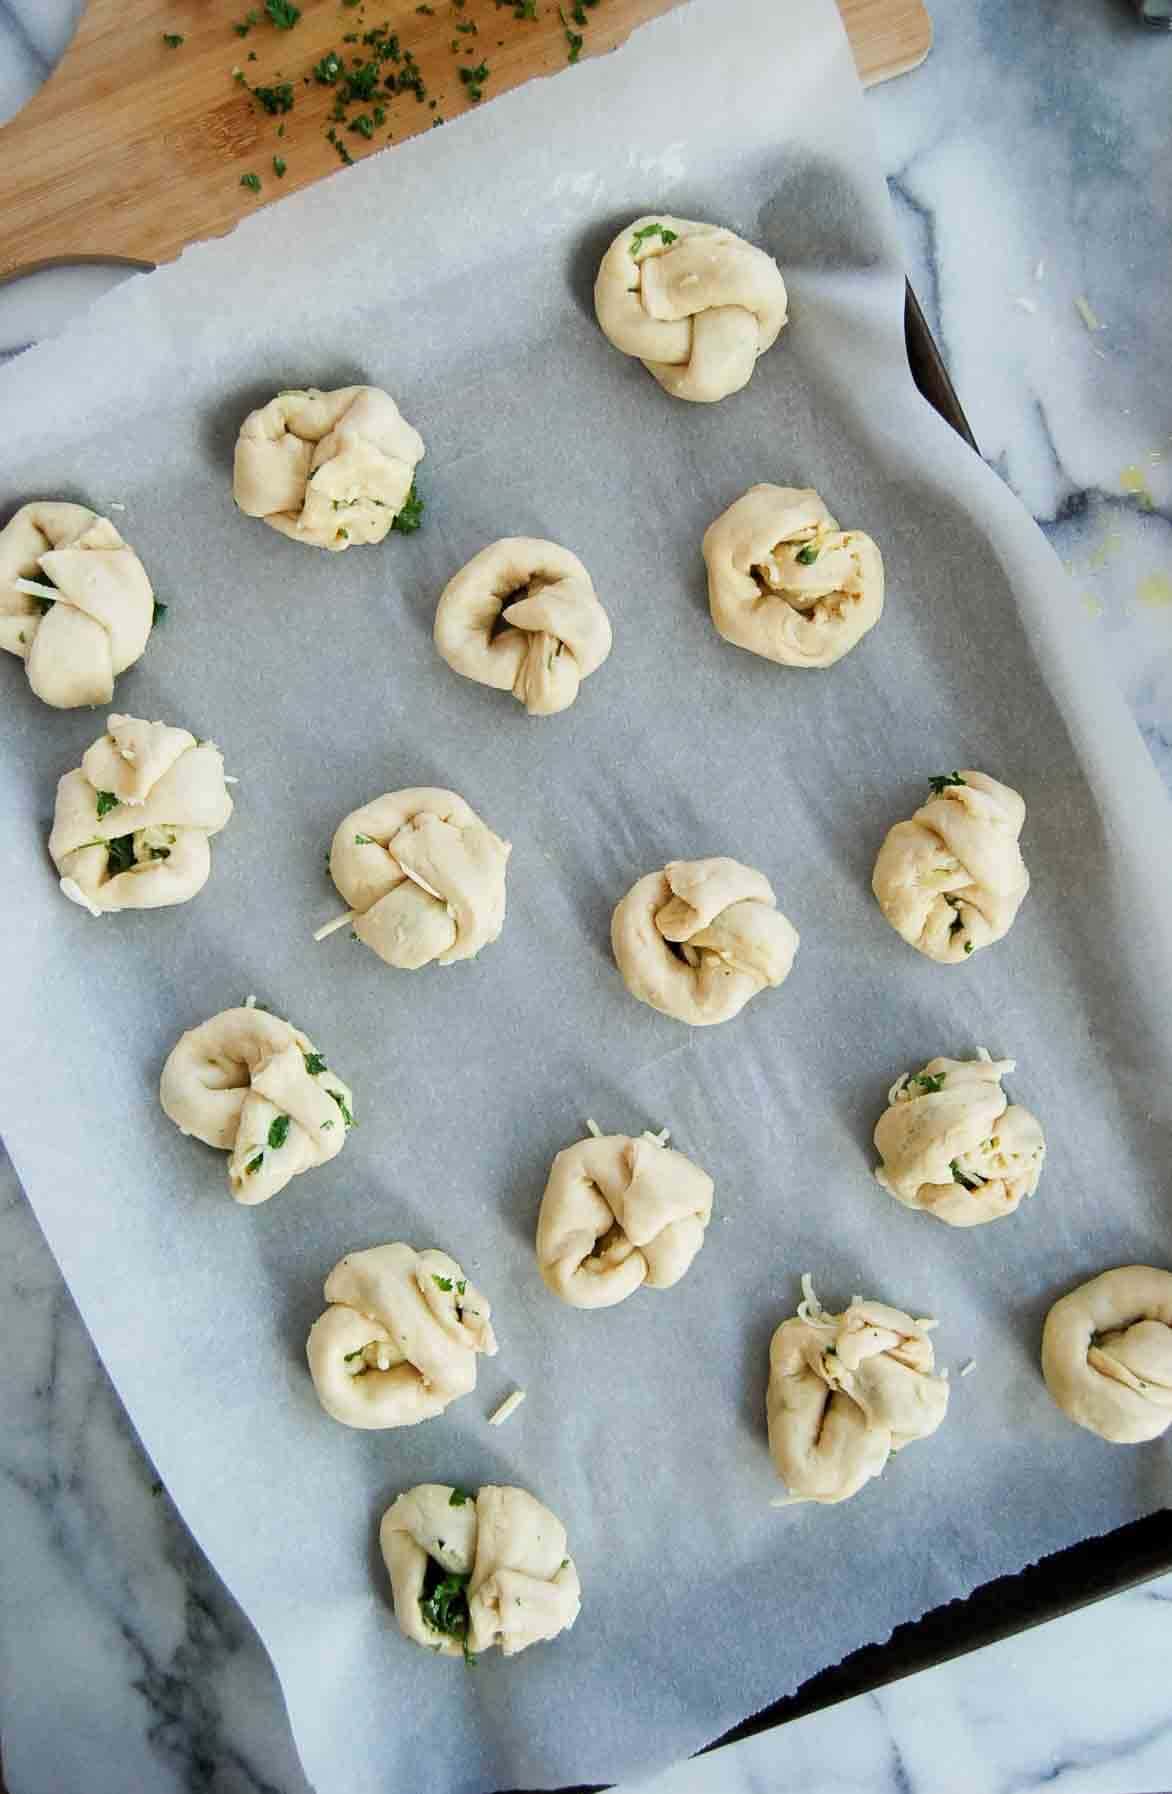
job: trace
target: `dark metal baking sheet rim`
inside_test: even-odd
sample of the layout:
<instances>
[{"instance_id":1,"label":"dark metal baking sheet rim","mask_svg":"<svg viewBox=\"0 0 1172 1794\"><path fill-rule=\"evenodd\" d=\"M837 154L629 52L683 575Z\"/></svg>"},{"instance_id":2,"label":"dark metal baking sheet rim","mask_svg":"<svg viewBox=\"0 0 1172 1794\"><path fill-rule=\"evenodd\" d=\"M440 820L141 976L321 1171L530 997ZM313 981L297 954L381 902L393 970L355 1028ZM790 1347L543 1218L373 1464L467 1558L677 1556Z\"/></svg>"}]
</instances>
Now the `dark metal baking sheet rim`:
<instances>
[{"instance_id":1,"label":"dark metal baking sheet rim","mask_svg":"<svg viewBox=\"0 0 1172 1794\"><path fill-rule=\"evenodd\" d=\"M1015 1635L1172 1571L1172 1510L1162 1510L1106 1534L1077 1543L1016 1573L982 1585L965 1598L952 1601L896 1628L886 1642L866 1645L805 1682L794 1692L746 1719L696 1754L703 1755ZM905 335L909 365L918 390L977 453L979 448L941 355L910 283L906 290ZM600 1783L556 1790L556 1794L600 1794Z\"/></svg>"}]
</instances>

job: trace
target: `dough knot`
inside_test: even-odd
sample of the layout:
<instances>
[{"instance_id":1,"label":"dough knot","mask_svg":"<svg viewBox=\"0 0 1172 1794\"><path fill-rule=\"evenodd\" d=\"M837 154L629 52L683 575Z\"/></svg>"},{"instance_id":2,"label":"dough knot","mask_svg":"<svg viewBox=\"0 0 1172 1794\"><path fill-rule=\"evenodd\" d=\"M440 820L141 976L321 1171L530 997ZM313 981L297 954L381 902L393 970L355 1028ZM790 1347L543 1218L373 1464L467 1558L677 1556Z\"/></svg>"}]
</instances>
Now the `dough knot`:
<instances>
[{"instance_id":1,"label":"dough knot","mask_svg":"<svg viewBox=\"0 0 1172 1794\"><path fill-rule=\"evenodd\" d=\"M879 549L871 538L859 531L842 531L816 491L761 484L750 489L707 528L701 547L707 568L711 616L718 633L735 645L784 665L817 668L829 667L847 653L880 618L884 595L884 569Z\"/></svg>"},{"instance_id":2,"label":"dough knot","mask_svg":"<svg viewBox=\"0 0 1172 1794\"><path fill-rule=\"evenodd\" d=\"M540 1272L549 1289L570 1305L586 1308L614 1305L643 1285L665 1289L682 1279L703 1243L712 1208L714 1187L712 1178L683 1155L648 1137L615 1136L590 1137L560 1152L553 1162L538 1220L536 1249Z\"/></svg>"},{"instance_id":3,"label":"dough knot","mask_svg":"<svg viewBox=\"0 0 1172 1794\"><path fill-rule=\"evenodd\" d=\"M346 816L334 834L329 869L338 889L354 914L354 932L387 963L401 969L417 969L434 961L444 965L472 957L497 938L503 925L506 899L505 873L511 845L495 835L457 794L443 789L415 788L385 795Z\"/></svg>"},{"instance_id":4,"label":"dough knot","mask_svg":"<svg viewBox=\"0 0 1172 1794\"><path fill-rule=\"evenodd\" d=\"M321 1404L333 1418L356 1428L373 1429L414 1425L442 1413L451 1402L475 1389L477 1354L495 1355L497 1348L488 1303L455 1260L436 1248L421 1251L397 1242L349 1254L331 1271L323 1290L329 1306L312 1327L307 1344L309 1368Z\"/></svg>"},{"instance_id":5,"label":"dough knot","mask_svg":"<svg viewBox=\"0 0 1172 1794\"><path fill-rule=\"evenodd\" d=\"M693 861L677 861L639 880L617 907L612 918L612 943L618 967L633 995L664 1013L694 1025L708 1025L728 1020L764 987L780 985L789 974L799 942L798 932L778 909L773 889L762 873L729 858L716 857Z\"/></svg>"},{"instance_id":6,"label":"dough knot","mask_svg":"<svg viewBox=\"0 0 1172 1794\"><path fill-rule=\"evenodd\" d=\"M269 1200L295 1176L337 1156L353 1121L351 1090L328 1067L309 1039L282 1019L254 1006L226 1010L182 1035L165 1062L160 1083L161 1107L182 1132L230 1155L227 1172L232 1197L251 1206Z\"/></svg>"},{"instance_id":7,"label":"dough knot","mask_svg":"<svg viewBox=\"0 0 1172 1794\"><path fill-rule=\"evenodd\" d=\"M1172 1424L1172 1271L1140 1265L1109 1269L1059 1300L1048 1313L1043 1332L1042 1369L1051 1397L1071 1420L1113 1443L1134 1444L1160 1437Z\"/></svg>"},{"instance_id":8,"label":"dough knot","mask_svg":"<svg viewBox=\"0 0 1172 1794\"><path fill-rule=\"evenodd\" d=\"M1013 1060L994 1061L986 1055L970 1062L937 1057L912 1076L905 1074L890 1091L889 1106L874 1129L874 1142L883 1162L875 1173L878 1182L905 1207L923 1210L952 1226L976 1226L1011 1214L1037 1187L1046 1151L1042 1129L1030 1111L1009 1102L1000 1080L1016 1068Z\"/></svg>"},{"instance_id":9,"label":"dough knot","mask_svg":"<svg viewBox=\"0 0 1172 1794\"><path fill-rule=\"evenodd\" d=\"M779 1325L771 1340L767 1411L769 1446L777 1471L794 1498L832 1504L849 1498L882 1470L891 1454L935 1431L944 1419L949 1393L948 1379L935 1373L933 1349L924 1324L901 1311L857 1296L842 1314L827 1313L811 1294L800 1304L797 1315Z\"/></svg>"},{"instance_id":10,"label":"dough knot","mask_svg":"<svg viewBox=\"0 0 1172 1794\"><path fill-rule=\"evenodd\" d=\"M508 1657L572 1627L580 1609L580 1583L562 1524L550 1510L523 1489L484 1485L475 1496L448 1485L422 1484L399 1496L381 1519L380 1546L391 1584L397 1622L406 1637L437 1654L473 1656L496 1645Z\"/></svg>"},{"instance_id":11,"label":"dough knot","mask_svg":"<svg viewBox=\"0 0 1172 1794\"><path fill-rule=\"evenodd\" d=\"M115 677L139 659L146 647L154 617L153 589L140 560L109 520L78 504L46 501L23 505L0 533L0 647L23 658L32 691L47 704L60 708L107 704L112 696ZM19 589L18 580L40 586L38 593Z\"/></svg>"},{"instance_id":12,"label":"dough knot","mask_svg":"<svg viewBox=\"0 0 1172 1794\"><path fill-rule=\"evenodd\" d=\"M552 715L569 707L576 699L582 681L603 663L612 648L612 629L586 568L574 554L554 543L530 538L505 538L480 551L446 586L437 608L433 635L440 655L457 673L497 689L511 691L531 715Z\"/></svg>"},{"instance_id":13,"label":"dough knot","mask_svg":"<svg viewBox=\"0 0 1172 1794\"><path fill-rule=\"evenodd\" d=\"M110 715L107 733L88 748L79 767L59 780L49 850L60 875L62 892L95 915L127 909L146 909L185 902L200 890L210 874L210 838L224 828L234 809L226 787L222 753L213 742L198 740L186 730L127 716Z\"/></svg>"},{"instance_id":14,"label":"dough knot","mask_svg":"<svg viewBox=\"0 0 1172 1794\"><path fill-rule=\"evenodd\" d=\"M939 963L961 964L971 953L1002 938L1011 925L1031 882L1018 845L1026 810L1018 792L977 771L967 770L932 779L932 794L909 821L897 823L888 833L877 858L872 881L873 891L887 920L910 945Z\"/></svg>"},{"instance_id":15,"label":"dough knot","mask_svg":"<svg viewBox=\"0 0 1172 1794\"><path fill-rule=\"evenodd\" d=\"M758 357L775 342L787 318L787 294L775 259L724 228L663 215L649 215L637 219L616 237L602 259L595 287L596 314L604 334L620 351L638 358L664 389L677 398L701 402L715 402L747 385Z\"/></svg>"},{"instance_id":16,"label":"dough knot","mask_svg":"<svg viewBox=\"0 0 1172 1794\"><path fill-rule=\"evenodd\" d=\"M295 540L333 551L383 541L411 494L416 465L425 455L423 440L384 390L368 386L353 386L326 392L315 389L285 391L245 418L236 443L233 494L239 509Z\"/></svg>"}]
</instances>

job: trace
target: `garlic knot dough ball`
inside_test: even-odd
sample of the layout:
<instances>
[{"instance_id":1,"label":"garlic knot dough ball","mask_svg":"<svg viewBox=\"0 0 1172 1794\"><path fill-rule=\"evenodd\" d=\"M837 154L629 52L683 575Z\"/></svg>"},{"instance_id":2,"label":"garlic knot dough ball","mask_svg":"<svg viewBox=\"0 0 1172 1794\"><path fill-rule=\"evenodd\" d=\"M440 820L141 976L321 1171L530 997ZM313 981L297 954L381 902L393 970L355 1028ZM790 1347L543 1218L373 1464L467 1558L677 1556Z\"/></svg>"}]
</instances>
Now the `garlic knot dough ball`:
<instances>
[{"instance_id":1,"label":"garlic knot dough ball","mask_svg":"<svg viewBox=\"0 0 1172 1794\"><path fill-rule=\"evenodd\" d=\"M0 648L24 659L30 688L45 703L60 709L109 703L116 677L137 661L145 650L154 618L154 590L138 556L108 519L79 504L42 500L22 506L0 532Z\"/></svg>"},{"instance_id":2,"label":"garlic knot dough ball","mask_svg":"<svg viewBox=\"0 0 1172 1794\"><path fill-rule=\"evenodd\" d=\"M294 540L336 552L358 543L382 542L411 495L415 470L425 451L421 436L402 416L388 393L374 386L352 386L327 392L314 389L284 391L244 419L236 445L232 496L240 510Z\"/></svg>"},{"instance_id":3,"label":"garlic knot dough ball","mask_svg":"<svg viewBox=\"0 0 1172 1794\"><path fill-rule=\"evenodd\" d=\"M1068 1418L1111 1443L1139 1444L1160 1437L1172 1424L1172 1271L1139 1264L1107 1270L1056 1302L1047 1315L1042 1340L1042 1370L1051 1396Z\"/></svg>"},{"instance_id":4,"label":"garlic knot dough ball","mask_svg":"<svg viewBox=\"0 0 1172 1794\"><path fill-rule=\"evenodd\" d=\"M612 916L612 945L616 961L631 994L660 1012L697 1027L727 1021L764 987L780 985L788 975L800 940L797 931L778 909L773 889L762 873L726 857L677 862L639 880L617 906Z\"/></svg>"},{"instance_id":5,"label":"garlic knot dough ball","mask_svg":"<svg viewBox=\"0 0 1172 1794\"><path fill-rule=\"evenodd\" d=\"M1031 883L1018 844L1026 812L1020 793L972 769L932 778L930 797L909 820L892 826L879 852L872 879L873 891L887 920L910 945L939 963L956 964L1005 936Z\"/></svg>"},{"instance_id":6,"label":"garlic knot dough ball","mask_svg":"<svg viewBox=\"0 0 1172 1794\"><path fill-rule=\"evenodd\" d=\"M610 342L625 354L638 358L663 388L677 398L701 402L716 402L748 384L758 357L773 345L787 319L787 293L775 259L723 227L662 215L639 217L615 238L601 261L594 292L597 320Z\"/></svg>"},{"instance_id":7,"label":"garlic knot dough ball","mask_svg":"<svg viewBox=\"0 0 1172 1794\"><path fill-rule=\"evenodd\" d=\"M750 489L709 526L703 539L711 615L718 633L736 646L787 666L825 668L840 659L878 622L884 603L884 568L877 544L861 531L842 531L816 491L760 484Z\"/></svg>"},{"instance_id":8,"label":"garlic knot dough ball","mask_svg":"<svg viewBox=\"0 0 1172 1794\"><path fill-rule=\"evenodd\" d=\"M210 839L226 825L234 808L226 787L223 756L213 741L199 741L186 730L127 716L110 715L107 732L84 753L81 766L59 780L49 852L59 871L61 892L96 916L125 909L146 909L184 903L201 890L211 872Z\"/></svg>"},{"instance_id":9,"label":"garlic knot dough ball","mask_svg":"<svg viewBox=\"0 0 1172 1794\"><path fill-rule=\"evenodd\" d=\"M326 1412L345 1425L370 1430L414 1425L441 1414L451 1402L475 1389L477 1354L496 1355L497 1345L490 1321L490 1306L453 1258L438 1249L419 1251L401 1242L349 1254L332 1269L323 1289L329 1306L314 1324L307 1340L307 1359L317 1395Z\"/></svg>"},{"instance_id":10,"label":"garlic knot dough ball","mask_svg":"<svg viewBox=\"0 0 1172 1794\"><path fill-rule=\"evenodd\" d=\"M549 1289L571 1306L590 1308L614 1305L644 1285L657 1289L669 1288L683 1277L703 1243L712 1208L714 1187L711 1177L683 1155L649 1136L638 1138L618 1135L587 1138L558 1153L553 1163L540 1209L536 1245L539 1270Z\"/></svg>"},{"instance_id":11,"label":"garlic knot dough ball","mask_svg":"<svg viewBox=\"0 0 1172 1794\"><path fill-rule=\"evenodd\" d=\"M354 1120L352 1090L332 1072L306 1036L285 1021L260 1008L245 1006L225 1011L183 1034L164 1064L160 1087L161 1106L181 1132L229 1154L227 1173L231 1194L238 1203L251 1206L268 1200L297 1175L336 1157Z\"/></svg>"},{"instance_id":12,"label":"garlic knot dough ball","mask_svg":"<svg viewBox=\"0 0 1172 1794\"><path fill-rule=\"evenodd\" d=\"M385 795L350 813L337 827L331 848L330 870L334 883L354 914L353 932L389 965L411 971L433 962L445 965L470 958L500 936L506 906L505 869L512 845L493 834L458 794L439 788L412 788Z\"/></svg>"},{"instance_id":13,"label":"garlic knot dough ball","mask_svg":"<svg viewBox=\"0 0 1172 1794\"><path fill-rule=\"evenodd\" d=\"M580 1609L580 1583L561 1521L532 1495L516 1487L485 1485L474 1495L449 1485L422 1484L399 1496L381 1518L380 1547L390 1580L396 1618L404 1636L437 1655L470 1657L496 1646L508 1657L572 1627Z\"/></svg>"},{"instance_id":14,"label":"garlic knot dough ball","mask_svg":"<svg viewBox=\"0 0 1172 1794\"><path fill-rule=\"evenodd\" d=\"M994 1061L984 1052L972 1062L938 1056L913 1075L904 1074L890 1090L888 1107L874 1129L874 1143L883 1161L875 1174L877 1181L905 1207L926 1211L953 1227L977 1226L1010 1215L1037 1187L1046 1151L1041 1125L1027 1109L1009 1102L1000 1080L1015 1069L1014 1059Z\"/></svg>"},{"instance_id":15,"label":"garlic knot dough ball","mask_svg":"<svg viewBox=\"0 0 1172 1794\"><path fill-rule=\"evenodd\" d=\"M933 1348L924 1324L887 1305L856 1297L842 1314L827 1313L816 1300L806 1278L806 1293L795 1316L779 1325L771 1341L767 1409L769 1446L776 1470L795 1499L835 1504L856 1494L869 1479L880 1474L892 1454L936 1431L945 1417L949 1394L948 1379L935 1373Z\"/></svg>"},{"instance_id":16,"label":"garlic knot dough ball","mask_svg":"<svg viewBox=\"0 0 1172 1794\"><path fill-rule=\"evenodd\" d=\"M604 663L612 646L611 626L585 567L573 553L555 543L529 538L504 538L481 550L453 577L439 597L433 635L440 655L458 674L500 690L511 691L531 716L553 715L568 708L576 700L582 681ZM505 627L493 634L502 612Z\"/></svg>"}]
</instances>

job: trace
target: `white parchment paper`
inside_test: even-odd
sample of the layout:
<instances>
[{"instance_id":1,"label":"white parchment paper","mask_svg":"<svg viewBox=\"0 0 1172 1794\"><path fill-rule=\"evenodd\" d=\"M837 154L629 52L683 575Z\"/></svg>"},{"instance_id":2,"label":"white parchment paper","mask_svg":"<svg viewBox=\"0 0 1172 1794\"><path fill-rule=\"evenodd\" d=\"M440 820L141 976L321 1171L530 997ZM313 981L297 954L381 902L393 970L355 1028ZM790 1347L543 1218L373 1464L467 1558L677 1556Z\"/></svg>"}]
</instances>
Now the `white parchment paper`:
<instances>
[{"instance_id":1,"label":"white parchment paper","mask_svg":"<svg viewBox=\"0 0 1172 1794\"><path fill-rule=\"evenodd\" d=\"M144 660L119 682L115 706L217 738L241 784L204 893L181 909L95 921L60 897L44 847L56 781L100 730L100 718L40 707L12 663L3 674L5 863L0 909L6 1021L0 1116L29 1197L138 1430L195 1534L261 1631L279 1673L308 1775L323 1794L538 1787L627 1776L694 1749L840 1655L973 1585L1170 1500L1169 1442L1125 1451L1078 1431L1049 1403L1037 1369L1040 1322L1054 1296L1108 1264L1172 1259L1172 875L1167 806L1129 719L1095 672L1076 600L1033 522L914 393L902 350L903 284L887 204L845 40L829 0L700 0L641 32L623 52L529 89L296 197L106 300L66 336L0 372L0 500L68 495L114 511L171 608ZM941 1318L937 1349L958 1380L945 1427L844 1507L777 1509L763 1421L767 1341L807 1269L833 1304L861 1291ZM556 1644L470 1670L411 1648L394 1627L374 1535L385 1502L419 1479L520 1482L564 1518L585 1588L579 1625ZM346 1250L398 1238L451 1250L491 1297L503 1351L448 1416L410 1431L363 1435L332 1424L315 1403L302 1352L326 1272ZM655 209L723 221L776 254L790 284L793 320L743 393L713 408L676 403L601 338L588 305L596 259L621 222ZM378 793L414 783L453 786L513 845L505 934L472 964L396 975L343 932L315 947L311 931L339 908L322 859L338 817ZM179 1032L251 992L306 1030L355 1091L359 1124L341 1157L257 1211L230 1203L222 1157L176 1133L154 1098L160 1065ZM233 510L229 460L240 417L281 386L385 384L426 438L424 530L336 557L297 547ZM699 537L734 496L761 479L817 486L838 516L881 541L890 594L881 626L832 672L785 672L722 643L708 621ZM590 1115L615 1131L664 1126L717 1180L707 1246L681 1286L593 1314L561 1307L537 1278L531 1240L548 1162ZM608 954L610 908L643 871L723 852L764 869L803 936L793 977L726 1026L692 1033L628 997ZM981 1046L1019 1059L1010 1090L1044 1119L1051 1152L1038 1196L1012 1221L964 1234L898 1208L871 1180L870 1130L899 1071ZM569 713L547 722L448 671L430 643L436 595L471 552L505 532L553 537L584 557L615 625L615 652ZM956 970L929 964L896 938L870 898L869 873L882 834L919 802L932 772L980 766L1024 791L1033 888L1008 939ZM515 1382L529 1401L500 1432L485 1417Z\"/></svg>"}]
</instances>

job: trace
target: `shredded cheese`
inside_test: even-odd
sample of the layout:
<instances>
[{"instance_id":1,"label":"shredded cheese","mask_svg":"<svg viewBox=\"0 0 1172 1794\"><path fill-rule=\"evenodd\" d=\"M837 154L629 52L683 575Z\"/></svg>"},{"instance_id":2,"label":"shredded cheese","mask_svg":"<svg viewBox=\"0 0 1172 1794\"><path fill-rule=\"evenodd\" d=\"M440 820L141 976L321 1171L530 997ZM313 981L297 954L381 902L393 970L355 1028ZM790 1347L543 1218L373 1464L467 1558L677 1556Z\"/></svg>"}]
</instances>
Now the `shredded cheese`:
<instances>
[{"instance_id":1,"label":"shredded cheese","mask_svg":"<svg viewBox=\"0 0 1172 1794\"><path fill-rule=\"evenodd\" d=\"M314 932L313 938L314 942L320 942L333 933L351 923L355 917L354 910L348 910Z\"/></svg>"},{"instance_id":2,"label":"shredded cheese","mask_svg":"<svg viewBox=\"0 0 1172 1794\"><path fill-rule=\"evenodd\" d=\"M594 1119L588 1117L585 1124L588 1131L592 1137L597 1138L602 1137L602 1131Z\"/></svg>"},{"instance_id":3,"label":"shredded cheese","mask_svg":"<svg viewBox=\"0 0 1172 1794\"><path fill-rule=\"evenodd\" d=\"M56 601L61 597L60 589L47 584L21 577L14 579L11 583L14 589L33 596L41 597Z\"/></svg>"},{"instance_id":4,"label":"shredded cheese","mask_svg":"<svg viewBox=\"0 0 1172 1794\"><path fill-rule=\"evenodd\" d=\"M92 916L99 917L104 913L83 891L77 882L68 876L60 880L60 888L63 894L72 901L87 909Z\"/></svg>"},{"instance_id":5,"label":"shredded cheese","mask_svg":"<svg viewBox=\"0 0 1172 1794\"><path fill-rule=\"evenodd\" d=\"M243 1006L247 1009L255 1008L257 1001L255 993L249 993Z\"/></svg>"},{"instance_id":6,"label":"shredded cheese","mask_svg":"<svg viewBox=\"0 0 1172 1794\"><path fill-rule=\"evenodd\" d=\"M495 1426L503 1425L511 1416L526 1398L526 1391L517 1388L510 1393L489 1418L489 1424Z\"/></svg>"},{"instance_id":7,"label":"shredded cheese","mask_svg":"<svg viewBox=\"0 0 1172 1794\"><path fill-rule=\"evenodd\" d=\"M798 1505L802 1503L803 1498L789 1495L783 1497L771 1498L769 1505L772 1509L780 1509L785 1508L791 1505Z\"/></svg>"},{"instance_id":8,"label":"shredded cheese","mask_svg":"<svg viewBox=\"0 0 1172 1794\"><path fill-rule=\"evenodd\" d=\"M1087 330L1093 333L1098 331L1104 327L1087 300L1083 295L1077 295L1074 300L1075 307Z\"/></svg>"},{"instance_id":9,"label":"shredded cheese","mask_svg":"<svg viewBox=\"0 0 1172 1794\"><path fill-rule=\"evenodd\" d=\"M653 1133L649 1130L644 1130L642 1136L646 1140L662 1148L666 1146L671 1136L669 1130L665 1128L657 1134Z\"/></svg>"},{"instance_id":10,"label":"shredded cheese","mask_svg":"<svg viewBox=\"0 0 1172 1794\"><path fill-rule=\"evenodd\" d=\"M963 1378L975 1371L977 1367L976 1360L970 1358L960 1370L959 1375Z\"/></svg>"},{"instance_id":11,"label":"shredded cheese","mask_svg":"<svg viewBox=\"0 0 1172 1794\"><path fill-rule=\"evenodd\" d=\"M1017 296L1014 300L1014 304L1024 311L1032 315L1036 313L1038 309L1037 304L1033 299L1025 296Z\"/></svg>"},{"instance_id":12,"label":"shredded cheese","mask_svg":"<svg viewBox=\"0 0 1172 1794\"><path fill-rule=\"evenodd\" d=\"M1044 279L1046 264L1044 259L1039 259L1036 264L1034 271L1034 280L1039 283Z\"/></svg>"}]
</instances>

